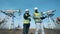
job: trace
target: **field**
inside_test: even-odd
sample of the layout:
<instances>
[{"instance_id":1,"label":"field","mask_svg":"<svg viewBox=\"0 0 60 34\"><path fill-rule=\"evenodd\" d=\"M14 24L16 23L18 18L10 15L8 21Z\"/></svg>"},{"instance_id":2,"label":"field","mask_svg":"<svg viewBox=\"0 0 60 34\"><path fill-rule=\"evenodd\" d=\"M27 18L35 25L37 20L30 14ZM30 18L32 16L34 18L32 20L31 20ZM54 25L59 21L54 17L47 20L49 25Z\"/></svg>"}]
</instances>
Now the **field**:
<instances>
[{"instance_id":1,"label":"field","mask_svg":"<svg viewBox=\"0 0 60 34\"><path fill-rule=\"evenodd\" d=\"M0 34L22 34L22 29L16 30L6 30L0 29ZM45 29L45 34L60 34L60 30L55 30ZM35 33L35 29L30 29L29 32L29 34L35 34L34 31ZM40 34L40 30L39 29L39 34Z\"/></svg>"}]
</instances>

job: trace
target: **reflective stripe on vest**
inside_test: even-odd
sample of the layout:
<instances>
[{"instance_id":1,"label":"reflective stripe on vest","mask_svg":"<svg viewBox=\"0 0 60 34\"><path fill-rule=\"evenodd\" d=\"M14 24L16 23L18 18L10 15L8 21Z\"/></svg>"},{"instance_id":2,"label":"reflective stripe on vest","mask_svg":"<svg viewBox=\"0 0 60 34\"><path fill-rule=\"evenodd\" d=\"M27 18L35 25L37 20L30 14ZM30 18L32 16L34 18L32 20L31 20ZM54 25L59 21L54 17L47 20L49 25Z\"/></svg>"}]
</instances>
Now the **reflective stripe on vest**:
<instances>
[{"instance_id":1,"label":"reflective stripe on vest","mask_svg":"<svg viewBox=\"0 0 60 34\"><path fill-rule=\"evenodd\" d=\"M22 23L27 24L31 22L28 20L24 20L24 22Z\"/></svg>"}]
</instances>

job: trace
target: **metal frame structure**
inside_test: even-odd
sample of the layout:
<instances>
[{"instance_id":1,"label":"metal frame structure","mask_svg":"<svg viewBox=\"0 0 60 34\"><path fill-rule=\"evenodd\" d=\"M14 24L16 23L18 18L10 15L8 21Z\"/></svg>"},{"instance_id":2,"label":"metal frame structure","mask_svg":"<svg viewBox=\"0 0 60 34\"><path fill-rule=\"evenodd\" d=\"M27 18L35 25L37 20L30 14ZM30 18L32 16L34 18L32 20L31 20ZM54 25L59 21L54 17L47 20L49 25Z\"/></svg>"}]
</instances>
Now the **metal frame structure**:
<instances>
[{"instance_id":1,"label":"metal frame structure","mask_svg":"<svg viewBox=\"0 0 60 34\"><path fill-rule=\"evenodd\" d=\"M11 24L11 27L12 25L14 30L14 16L15 17L14 13L17 12L18 12L19 16L20 16L21 11L19 10L0 10L0 12L4 13L6 15L6 19L10 20L9 19L8 17L12 18L12 21L13 23L9 23ZM9 30L11 28L9 25ZM4 26L6 24L5 22Z\"/></svg>"}]
</instances>

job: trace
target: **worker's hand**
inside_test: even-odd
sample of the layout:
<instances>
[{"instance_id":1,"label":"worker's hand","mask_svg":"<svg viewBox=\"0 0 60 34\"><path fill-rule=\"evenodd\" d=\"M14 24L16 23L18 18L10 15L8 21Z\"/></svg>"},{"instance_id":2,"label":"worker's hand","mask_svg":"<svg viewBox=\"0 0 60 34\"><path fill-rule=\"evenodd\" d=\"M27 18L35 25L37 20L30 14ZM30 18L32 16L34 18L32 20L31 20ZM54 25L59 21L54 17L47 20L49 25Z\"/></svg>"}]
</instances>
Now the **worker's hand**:
<instances>
[{"instance_id":1,"label":"worker's hand","mask_svg":"<svg viewBox=\"0 0 60 34\"><path fill-rule=\"evenodd\" d=\"M41 20L45 19L47 17L40 17Z\"/></svg>"}]
</instances>

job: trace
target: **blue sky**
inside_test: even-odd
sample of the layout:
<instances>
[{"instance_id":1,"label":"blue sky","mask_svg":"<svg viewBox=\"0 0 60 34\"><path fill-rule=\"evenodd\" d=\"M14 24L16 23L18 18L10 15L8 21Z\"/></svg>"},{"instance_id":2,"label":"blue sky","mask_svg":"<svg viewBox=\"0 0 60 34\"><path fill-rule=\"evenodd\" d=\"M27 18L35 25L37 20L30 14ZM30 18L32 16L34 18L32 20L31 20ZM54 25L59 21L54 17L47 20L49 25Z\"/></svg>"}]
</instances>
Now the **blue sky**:
<instances>
[{"instance_id":1,"label":"blue sky","mask_svg":"<svg viewBox=\"0 0 60 34\"><path fill-rule=\"evenodd\" d=\"M60 8L60 0L0 0L0 10L13 9L15 10L22 9L22 11L21 18L24 13L26 8L27 9L28 8L30 12L31 16L34 11L34 7L38 7L39 13L41 11L45 12L45 11L49 10L53 9L51 10L56 10L54 18L58 17L59 15L60 17L60 12L59 14ZM35 27L36 26L32 24L35 24L33 22L35 21L31 21L31 27ZM17 23L16 22L17 22L19 22L17 20L19 19L15 19L15 21L16 21L15 24L16 27ZM21 23L20 24L22 24L22 20L20 20ZM18 17L17 14L16 16ZM21 19L23 19L22 17ZM33 20L33 19L32 18L32 20ZM21 25L21 26L22 26L23 25Z\"/></svg>"}]
</instances>

